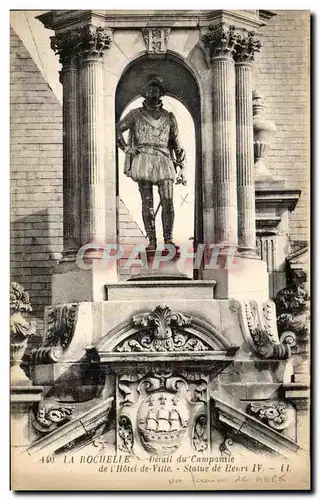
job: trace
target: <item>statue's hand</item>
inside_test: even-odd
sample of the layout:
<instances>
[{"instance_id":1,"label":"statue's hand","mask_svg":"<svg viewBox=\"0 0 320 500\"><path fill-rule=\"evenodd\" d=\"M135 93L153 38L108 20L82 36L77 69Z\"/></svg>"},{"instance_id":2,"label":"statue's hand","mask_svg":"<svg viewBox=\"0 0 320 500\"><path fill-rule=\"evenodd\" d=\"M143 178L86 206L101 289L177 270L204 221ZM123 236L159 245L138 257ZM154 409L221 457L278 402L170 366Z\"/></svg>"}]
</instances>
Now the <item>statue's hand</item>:
<instances>
[{"instance_id":1,"label":"statue's hand","mask_svg":"<svg viewBox=\"0 0 320 500\"><path fill-rule=\"evenodd\" d=\"M187 185L187 181L184 169L181 169L176 178L176 184L183 184L181 185L185 186Z\"/></svg>"},{"instance_id":2,"label":"statue's hand","mask_svg":"<svg viewBox=\"0 0 320 500\"><path fill-rule=\"evenodd\" d=\"M139 149L137 148L132 147L132 148L130 147L126 149L125 152L127 154L137 155L139 153Z\"/></svg>"}]
</instances>

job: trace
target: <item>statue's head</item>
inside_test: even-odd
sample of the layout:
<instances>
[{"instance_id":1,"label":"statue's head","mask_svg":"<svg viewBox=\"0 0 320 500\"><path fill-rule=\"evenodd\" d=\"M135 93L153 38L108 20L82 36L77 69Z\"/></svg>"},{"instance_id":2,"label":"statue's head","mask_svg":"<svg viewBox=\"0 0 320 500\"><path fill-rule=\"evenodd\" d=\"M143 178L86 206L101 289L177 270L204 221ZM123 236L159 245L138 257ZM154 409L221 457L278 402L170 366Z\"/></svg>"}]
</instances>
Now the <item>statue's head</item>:
<instances>
[{"instance_id":1,"label":"statue's head","mask_svg":"<svg viewBox=\"0 0 320 500\"><path fill-rule=\"evenodd\" d=\"M165 95L165 88L162 77L157 75L150 75L148 78L143 90L142 94L145 98L147 103L151 105L158 103L161 98Z\"/></svg>"}]
</instances>

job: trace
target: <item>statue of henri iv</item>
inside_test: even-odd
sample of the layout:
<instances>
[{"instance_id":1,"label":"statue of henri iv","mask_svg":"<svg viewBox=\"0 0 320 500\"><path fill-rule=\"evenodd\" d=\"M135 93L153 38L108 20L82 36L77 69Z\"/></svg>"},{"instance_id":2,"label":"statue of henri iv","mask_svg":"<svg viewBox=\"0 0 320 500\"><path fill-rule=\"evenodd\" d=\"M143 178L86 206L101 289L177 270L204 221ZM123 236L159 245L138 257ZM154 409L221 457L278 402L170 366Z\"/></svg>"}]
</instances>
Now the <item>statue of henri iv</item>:
<instances>
[{"instance_id":1,"label":"statue of henri iv","mask_svg":"<svg viewBox=\"0 0 320 500\"><path fill-rule=\"evenodd\" d=\"M162 211L162 222L164 242L167 245L174 245L172 235L174 220L173 189L174 180L178 184L186 185L185 168L185 153L180 144L177 123L174 114L164 109L161 98L165 95L166 91L162 78L158 76L150 76L142 92L144 99L143 106L129 112L123 119L118 122L116 130L117 136L117 145L126 153L124 173L138 183L142 204L142 215L146 233L149 242L146 250L154 250L157 245L155 226L155 218L153 196L153 186L157 184ZM123 133L129 129L128 144L124 140Z\"/></svg>"}]
</instances>

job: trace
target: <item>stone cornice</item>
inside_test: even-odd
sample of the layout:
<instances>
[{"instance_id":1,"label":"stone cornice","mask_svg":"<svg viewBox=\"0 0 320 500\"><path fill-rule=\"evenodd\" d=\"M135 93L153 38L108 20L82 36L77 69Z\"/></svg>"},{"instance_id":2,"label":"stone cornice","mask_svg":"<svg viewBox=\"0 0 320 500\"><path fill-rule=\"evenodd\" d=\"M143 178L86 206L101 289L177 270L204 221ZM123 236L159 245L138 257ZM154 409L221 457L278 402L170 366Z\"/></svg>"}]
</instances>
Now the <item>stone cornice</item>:
<instances>
[{"instance_id":1,"label":"stone cornice","mask_svg":"<svg viewBox=\"0 0 320 500\"><path fill-rule=\"evenodd\" d=\"M153 27L186 28L192 28L196 29L213 24L225 23L234 25L239 28L255 31L266 24L268 17L259 15L260 11L250 10L131 10L112 10L62 10L58 11L50 11L37 17L47 29L62 30L70 28L72 26L88 23L105 26L106 25L111 29Z\"/></svg>"},{"instance_id":2,"label":"stone cornice","mask_svg":"<svg viewBox=\"0 0 320 500\"><path fill-rule=\"evenodd\" d=\"M282 209L283 210L289 210L290 212L294 210L300 198L301 190L296 189L289 189L281 187L265 187L256 185L255 190L255 195L256 207L261 208L266 208L276 210Z\"/></svg>"},{"instance_id":3,"label":"stone cornice","mask_svg":"<svg viewBox=\"0 0 320 500\"><path fill-rule=\"evenodd\" d=\"M78 28L76 30L63 32L51 37L51 48L58 54L62 65L68 65L77 60L92 58L101 58L105 50L109 48L111 39L105 28L90 25Z\"/></svg>"}]
</instances>

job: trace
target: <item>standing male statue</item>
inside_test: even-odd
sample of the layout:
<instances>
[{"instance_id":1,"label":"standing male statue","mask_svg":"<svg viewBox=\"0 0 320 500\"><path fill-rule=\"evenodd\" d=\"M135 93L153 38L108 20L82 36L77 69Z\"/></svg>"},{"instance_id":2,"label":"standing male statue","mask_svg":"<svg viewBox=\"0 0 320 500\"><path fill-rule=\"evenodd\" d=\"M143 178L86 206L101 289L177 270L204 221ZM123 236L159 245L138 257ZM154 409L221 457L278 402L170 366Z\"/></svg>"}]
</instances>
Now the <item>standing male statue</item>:
<instances>
[{"instance_id":1,"label":"standing male statue","mask_svg":"<svg viewBox=\"0 0 320 500\"><path fill-rule=\"evenodd\" d=\"M176 183L186 185L185 168L184 164L185 154L179 141L177 122L174 115L163 108L161 99L165 93L165 89L162 78L158 76L150 76L142 93L145 99L142 107L130 111L117 125L117 145L126 153L124 173L138 183L142 201L142 215L146 233L149 242L147 250L154 250L157 245L155 226L155 218L153 196L153 186L157 184L162 208L162 222L164 243L168 245L174 245L172 237L174 218L173 191L173 184L176 177ZM129 129L128 144L124 140L122 133ZM175 169L179 168L178 175Z\"/></svg>"}]
</instances>

